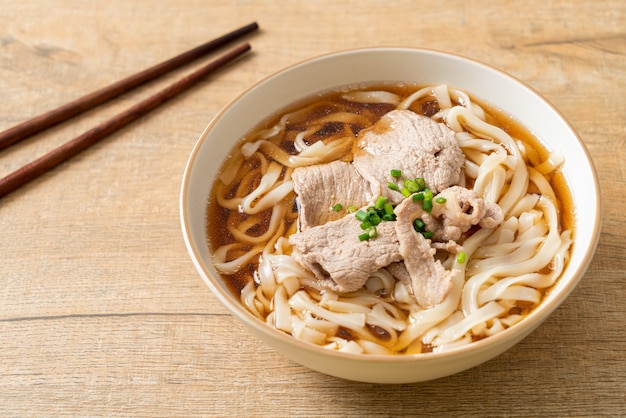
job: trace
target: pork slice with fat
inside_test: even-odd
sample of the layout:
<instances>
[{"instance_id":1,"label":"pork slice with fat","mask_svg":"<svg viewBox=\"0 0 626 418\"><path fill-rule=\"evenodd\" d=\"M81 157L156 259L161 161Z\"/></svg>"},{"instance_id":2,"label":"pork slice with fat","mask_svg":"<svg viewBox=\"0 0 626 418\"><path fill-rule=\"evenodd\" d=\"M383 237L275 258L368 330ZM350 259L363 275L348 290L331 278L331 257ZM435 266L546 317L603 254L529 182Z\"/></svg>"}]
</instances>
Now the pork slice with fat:
<instances>
[{"instance_id":1,"label":"pork slice with fat","mask_svg":"<svg viewBox=\"0 0 626 418\"><path fill-rule=\"evenodd\" d=\"M442 123L437 122L425 116L419 115L409 110L394 110L383 116L373 127L361 132L354 148L354 164L357 171L372 185L372 189L376 195L383 195L398 203L403 199L402 195L389 189L386 184L395 179L390 177L390 169L402 169L402 178L411 179L419 177L424 178L428 187L436 193L458 182L465 159L452 130ZM399 185L403 179L397 179Z\"/></svg>"},{"instance_id":2,"label":"pork slice with fat","mask_svg":"<svg viewBox=\"0 0 626 418\"><path fill-rule=\"evenodd\" d=\"M330 289L340 292L349 292L357 290L362 287L372 273L390 264L401 260L395 229L394 222L383 222L377 226L378 234L376 238L365 241L360 241L358 236L363 233L359 222L355 217L353 213L338 220L328 222L291 235L289 239L294 248L292 255L303 267L313 272L321 285Z\"/></svg>"},{"instance_id":3,"label":"pork slice with fat","mask_svg":"<svg viewBox=\"0 0 626 418\"><path fill-rule=\"evenodd\" d=\"M295 168L291 176L294 183L294 190L298 196L299 206L299 229L303 231L311 227L323 224L330 221L339 219L345 215L345 211L335 211L331 208L338 203L346 207L351 205L358 207L364 206L373 199L369 185L356 170L352 164L340 161Z\"/></svg>"},{"instance_id":4,"label":"pork slice with fat","mask_svg":"<svg viewBox=\"0 0 626 418\"><path fill-rule=\"evenodd\" d=\"M478 225L485 228L494 228L502 222L503 218L502 210L497 204L486 202L473 190L458 186L452 186L440 192L435 198L435 202L441 198L445 199L445 203L435 203L430 216L423 216L422 220L426 223L426 229L433 233L433 240L442 242L449 241L456 241L473 226Z\"/></svg>"},{"instance_id":5,"label":"pork slice with fat","mask_svg":"<svg viewBox=\"0 0 626 418\"><path fill-rule=\"evenodd\" d=\"M420 218L424 212L420 203L414 202L411 198L405 200L395 208L397 219L395 223L395 228L399 245L399 251L409 276L414 297L419 305L425 308L434 306L442 301L448 293L452 285L452 277L455 272L445 269L439 260L434 259L436 250L431 245L431 241L415 230L413 223L416 218Z\"/></svg>"}]
</instances>

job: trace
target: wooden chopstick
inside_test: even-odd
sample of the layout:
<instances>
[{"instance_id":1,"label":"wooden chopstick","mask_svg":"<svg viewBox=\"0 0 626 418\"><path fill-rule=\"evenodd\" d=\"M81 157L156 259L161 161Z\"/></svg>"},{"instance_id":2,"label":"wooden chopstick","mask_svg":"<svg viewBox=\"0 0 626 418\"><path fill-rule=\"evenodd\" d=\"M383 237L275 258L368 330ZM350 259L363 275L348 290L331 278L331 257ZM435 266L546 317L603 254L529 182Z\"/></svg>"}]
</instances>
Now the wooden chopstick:
<instances>
[{"instance_id":1,"label":"wooden chopstick","mask_svg":"<svg viewBox=\"0 0 626 418\"><path fill-rule=\"evenodd\" d=\"M18 169L0 180L0 198L27 183L67 159L75 155L110 134L118 130L132 121L147 113L169 99L189 88L204 77L227 64L251 49L250 45L246 43L237 47L164 89L77 137L69 141L39 158Z\"/></svg>"},{"instance_id":2,"label":"wooden chopstick","mask_svg":"<svg viewBox=\"0 0 626 418\"><path fill-rule=\"evenodd\" d=\"M125 78L115 83L79 98L55 109L28 120L0 133L0 150L79 114L95 107L117 96L153 79L193 61L248 33L258 29L258 24L253 22L192 49L140 72Z\"/></svg>"}]
</instances>

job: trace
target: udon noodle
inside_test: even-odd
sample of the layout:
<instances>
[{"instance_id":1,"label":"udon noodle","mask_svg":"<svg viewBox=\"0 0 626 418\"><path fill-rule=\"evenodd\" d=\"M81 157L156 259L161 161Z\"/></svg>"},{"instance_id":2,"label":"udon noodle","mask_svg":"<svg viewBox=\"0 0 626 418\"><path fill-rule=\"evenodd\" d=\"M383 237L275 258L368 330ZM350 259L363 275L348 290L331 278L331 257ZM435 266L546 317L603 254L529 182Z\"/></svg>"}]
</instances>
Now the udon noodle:
<instances>
[{"instance_id":1,"label":"udon noodle","mask_svg":"<svg viewBox=\"0 0 626 418\"><path fill-rule=\"evenodd\" d=\"M225 163L214 186L209 204L209 244L213 249L215 267L250 312L268 325L302 340L334 350L373 354L411 354L452 349L498 333L517 323L538 306L559 277L567 262L572 241L570 196L559 169L562 160L558 153L548 152L530 133L509 117L465 92L445 85L429 86L380 84L347 88L322 94L293 106L254 131L239 144ZM460 242L465 259L443 252L436 253L445 268L457 270L450 291L442 302L430 308L420 307L411 296L409 288L384 269L374 272L359 291L342 294L321 287L312 273L302 268L294 259L288 237L296 231L297 208L291 175L293 168L336 160L351 161L352 148L359 131L374 124L383 114L395 109L409 109L443 123L453 130L465 158L460 185L474 190L487 202L497 203L502 209L505 220L495 229L476 228L464 235Z\"/></svg>"}]
</instances>

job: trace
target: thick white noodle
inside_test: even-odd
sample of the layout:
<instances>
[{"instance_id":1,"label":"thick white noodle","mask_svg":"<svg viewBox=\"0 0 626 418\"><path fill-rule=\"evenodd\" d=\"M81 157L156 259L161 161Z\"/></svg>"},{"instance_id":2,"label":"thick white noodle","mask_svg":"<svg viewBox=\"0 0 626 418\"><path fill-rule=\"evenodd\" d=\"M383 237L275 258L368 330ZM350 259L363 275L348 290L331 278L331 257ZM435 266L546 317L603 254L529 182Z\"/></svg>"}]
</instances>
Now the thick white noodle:
<instances>
[{"instance_id":1,"label":"thick white noodle","mask_svg":"<svg viewBox=\"0 0 626 418\"><path fill-rule=\"evenodd\" d=\"M283 220L286 212L285 205L281 203L271 208L272 212L269 224L266 232L258 236L253 236L246 233L246 231L258 223L256 218L249 218L238 226L228 225L227 228L234 238L241 242L249 244L260 244L269 241L274 236L281 226Z\"/></svg>"},{"instance_id":2,"label":"thick white noodle","mask_svg":"<svg viewBox=\"0 0 626 418\"><path fill-rule=\"evenodd\" d=\"M445 120L448 125L456 132L461 132L468 130L473 134L479 137L492 140L504 147L507 153L514 157L509 164L513 166L513 173L507 193L497 202L502 209L506 216L513 205L527 192L528 184L528 172L521 153L513 139L503 130L480 119L465 107L459 106L455 106L449 110ZM479 170L479 179L481 174Z\"/></svg>"},{"instance_id":3,"label":"thick white noodle","mask_svg":"<svg viewBox=\"0 0 626 418\"><path fill-rule=\"evenodd\" d=\"M433 91L433 87L424 87L409 96L404 100L396 107L399 109L408 109L414 101L418 100L426 96L432 95Z\"/></svg>"},{"instance_id":4,"label":"thick white noodle","mask_svg":"<svg viewBox=\"0 0 626 418\"><path fill-rule=\"evenodd\" d=\"M242 268L263 251L263 247L259 246L255 246L254 248L248 250L241 256L226 262L229 251L236 250L242 244L234 243L221 246L213 253L213 263L215 267L220 273L227 274L234 274Z\"/></svg>"},{"instance_id":5,"label":"thick white noodle","mask_svg":"<svg viewBox=\"0 0 626 418\"><path fill-rule=\"evenodd\" d=\"M362 103L387 103L397 105L400 101L400 97L393 93L385 91L352 91L344 94L342 98L353 102Z\"/></svg>"},{"instance_id":6,"label":"thick white noodle","mask_svg":"<svg viewBox=\"0 0 626 418\"><path fill-rule=\"evenodd\" d=\"M463 292L462 305L464 313L468 315L476 311L480 308L479 295L484 286L495 278L497 279L514 275L519 275L520 272L536 272L546 267L554 258L561 244L561 238L558 231L558 223L555 205L548 199L544 197L540 197L538 205L544 212L545 218L549 226L549 232L542 245L538 247L536 251L528 252L531 256L525 259L510 264L506 259L498 264L494 263L490 263L484 268L477 268L478 271L469 279L464 288Z\"/></svg>"},{"instance_id":7,"label":"thick white noodle","mask_svg":"<svg viewBox=\"0 0 626 418\"><path fill-rule=\"evenodd\" d=\"M277 184L282 171L282 168L277 163L271 163L267 173L264 174L258 187L242 200L240 204L243 211L248 214L256 214L269 208L275 205L279 202L283 200L286 195L293 191L293 182L289 181L285 181Z\"/></svg>"},{"instance_id":8,"label":"thick white noodle","mask_svg":"<svg viewBox=\"0 0 626 418\"><path fill-rule=\"evenodd\" d=\"M563 162L557 152L535 169L527 168L524 158L526 147L498 127L485 122L485 111L465 92L442 85L422 88L404 99L385 91L345 93L344 98L356 102L397 104L398 109L407 109L417 100L437 100L440 110L433 118L446 124L456 132L456 138L466 157L463 173L476 192L487 201L499 203L506 218L496 229L479 229L461 243L459 250L466 254L467 261L459 263L454 253L441 260L446 268L457 270L450 292L439 305L426 309L417 305L408 287L384 269L372 274L363 289L346 295L321 288L312 273L303 269L290 254L291 248L284 234L283 220L288 206L280 203L293 189L289 169L286 173L281 166L295 167L326 162L337 158L349 148L353 139L348 137L327 142L318 141L309 146L306 138L316 132L312 127L295 136L297 155L286 155L271 143L272 138L283 133L289 121L303 111L297 110L282 117L277 124L262 131L241 146L239 156L232 157L221 177L224 183L217 198L219 204L251 215L250 219L230 229L244 244L223 245L214 252L215 267L223 274L233 274L253 259L260 259L255 281L250 281L241 293L242 304L255 315L272 326L295 337L334 350L367 354L420 353L428 346L431 351L443 351L470 344L474 339L494 335L522 320L524 316L509 310L519 303L539 304L543 295L543 289L553 286L565 267L572 241L570 231L560 232L554 191L543 175L551 172ZM225 198L226 187L237 174L236 166L255 156L260 157L262 175L257 187L245 197ZM270 208L272 213L267 230L261 237L246 237L246 232L255 225L255 215ZM380 340L372 336L368 329L376 329L388 337ZM349 120L347 113L328 116L340 121ZM347 339L339 331L341 326L353 336ZM538 193L528 194L529 183L533 183ZM245 243L252 249L243 253ZM241 254L233 259L228 257L236 253Z\"/></svg>"},{"instance_id":9,"label":"thick white noodle","mask_svg":"<svg viewBox=\"0 0 626 418\"><path fill-rule=\"evenodd\" d=\"M432 91L438 104L441 109L447 109L452 107L452 99L450 96L449 90L447 85L439 85L434 87Z\"/></svg>"},{"instance_id":10,"label":"thick white noodle","mask_svg":"<svg viewBox=\"0 0 626 418\"><path fill-rule=\"evenodd\" d=\"M469 315L467 315L460 321L451 327L443 329L433 340L432 344L436 346L453 342L463 337L473 327L491 320L497 317L504 312L504 307L495 302L490 302L479 309Z\"/></svg>"}]
</instances>

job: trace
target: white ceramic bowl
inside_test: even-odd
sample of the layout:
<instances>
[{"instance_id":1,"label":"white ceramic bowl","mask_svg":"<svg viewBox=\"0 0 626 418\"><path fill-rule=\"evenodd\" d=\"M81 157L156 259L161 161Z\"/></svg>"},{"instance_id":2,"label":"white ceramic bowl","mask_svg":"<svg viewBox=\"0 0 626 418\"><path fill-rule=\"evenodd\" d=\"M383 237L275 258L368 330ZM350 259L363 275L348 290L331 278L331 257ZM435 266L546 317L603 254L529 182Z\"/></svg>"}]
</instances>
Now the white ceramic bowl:
<instances>
[{"instance_id":1,"label":"white ceramic bowl","mask_svg":"<svg viewBox=\"0 0 626 418\"><path fill-rule=\"evenodd\" d=\"M216 115L202 134L191 154L184 174L180 202L182 230L189 253L198 272L219 300L254 334L281 353L307 367L327 374L358 381L382 383L404 383L435 379L468 369L495 357L519 342L544 321L567 297L582 277L591 260L599 237L601 206L597 176L589 155L582 141L562 115L535 91L509 75L488 66L459 56L428 50L404 48L376 48L346 51L318 57L289 67L261 81L238 96ZM571 188L575 209L575 241L570 262L555 288L536 310L521 322L496 335L448 352L392 356L340 353L306 343L269 327L249 313L224 285L212 264L206 237L206 207L212 183L218 169L236 141L261 121L294 101L320 91L343 85L371 81L403 81L427 84L445 83L467 91L512 115L539 137L550 150L559 149L565 155L564 173Z\"/></svg>"}]
</instances>

